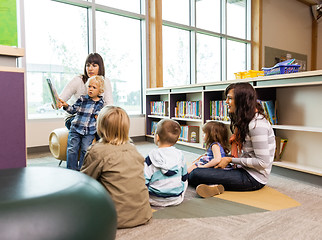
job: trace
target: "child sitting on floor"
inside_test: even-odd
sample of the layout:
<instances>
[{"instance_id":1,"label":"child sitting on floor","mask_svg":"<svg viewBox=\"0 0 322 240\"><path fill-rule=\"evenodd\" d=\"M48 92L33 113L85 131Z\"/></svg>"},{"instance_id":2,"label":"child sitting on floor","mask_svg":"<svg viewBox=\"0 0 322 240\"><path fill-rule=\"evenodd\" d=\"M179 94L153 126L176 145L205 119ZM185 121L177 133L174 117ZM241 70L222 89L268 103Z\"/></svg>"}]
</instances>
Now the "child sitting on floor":
<instances>
[{"instance_id":1,"label":"child sitting on floor","mask_svg":"<svg viewBox=\"0 0 322 240\"><path fill-rule=\"evenodd\" d=\"M113 106L105 106L101 111L97 120L97 132L101 139L89 148L85 157L83 166L81 171L97 180L106 188L115 204L117 215L117 222L118 228L126 228L141 225L146 223L152 218L152 210L149 203L149 195L145 183L143 170L144 166L144 159L137 150L130 142L129 135L130 120L127 114L122 108Z\"/></svg>"},{"instance_id":2,"label":"child sitting on floor","mask_svg":"<svg viewBox=\"0 0 322 240\"><path fill-rule=\"evenodd\" d=\"M179 123L170 119L162 119L157 125L156 133L154 139L155 144L159 147L156 149L152 150L146 158L144 166L145 182L148 188L150 196L150 204L154 206L163 206L178 205L183 201L185 192L187 187L187 169L185 160L182 152L174 147L175 144L180 136L181 130Z\"/></svg>"},{"instance_id":3,"label":"child sitting on floor","mask_svg":"<svg viewBox=\"0 0 322 240\"><path fill-rule=\"evenodd\" d=\"M80 96L77 100L74 105L69 105L64 101L60 99L59 107L63 106L64 110L71 114L77 113L73 121L72 121L68 137L67 148L67 168L79 171L83 163L84 156L88 148L92 143L95 137L96 131L96 119L99 112L102 109L104 102L101 95L104 91L104 78L101 76L94 76L89 78L87 84L88 94ZM79 154L79 148L80 150L80 157Z\"/></svg>"},{"instance_id":4,"label":"child sitting on floor","mask_svg":"<svg viewBox=\"0 0 322 240\"><path fill-rule=\"evenodd\" d=\"M205 154L196 159L193 163L188 169L188 174L194 169L198 167L201 168L207 168L214 167L220 162L221 158L226 156L229 151L228 132L227 128L223 123L215 121L209 121L204 125L202 129L204 134L204 141L206 145L207 150Z\"/></svg>"}]
</instances>

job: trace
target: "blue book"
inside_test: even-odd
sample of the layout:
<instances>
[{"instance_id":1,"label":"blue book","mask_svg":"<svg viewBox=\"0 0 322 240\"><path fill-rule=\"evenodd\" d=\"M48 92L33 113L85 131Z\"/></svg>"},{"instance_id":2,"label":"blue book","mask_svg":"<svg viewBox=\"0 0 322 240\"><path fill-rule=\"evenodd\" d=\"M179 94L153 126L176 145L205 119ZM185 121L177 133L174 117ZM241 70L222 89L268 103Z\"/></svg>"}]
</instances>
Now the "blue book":
<instances>
[{"instance_id":1,"label":"blue book","mask_svg":"<svg viewBox=\"0 0 322 240\"><path fill-rule=\"evenodd\" d=\"M268 116L270 118L271 124L277 124L277 120L275 106L274 102L271 100L263 102L265 103L265 104Z\"/></svg>"}]
</instances>

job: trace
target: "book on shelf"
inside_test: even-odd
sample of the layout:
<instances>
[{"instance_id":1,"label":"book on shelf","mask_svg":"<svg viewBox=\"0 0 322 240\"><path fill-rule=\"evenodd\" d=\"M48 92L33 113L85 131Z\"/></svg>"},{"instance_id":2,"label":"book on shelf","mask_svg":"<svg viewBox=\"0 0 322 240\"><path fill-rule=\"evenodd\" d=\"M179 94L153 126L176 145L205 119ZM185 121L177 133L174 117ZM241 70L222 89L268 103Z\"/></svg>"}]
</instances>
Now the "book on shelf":
<instances>
[{"instance_id":1,"label":"book on shelf","mask_svg":"<svg viewBox=\"0 0 322 240\"><path fill-rule=\"evenodd\" d=\"M229 121L228 107L227 103L223 100L218 100L214 101L210 101L210 119L213 120Z\"/></svg>"},{"instance_id":2,"label":"book on shelf","mask_svg":"<svg viewBox=\"0 0 322 240\"><path fill-rule=\"evenodd\" d=\"M53 108L57 110L59 109L58 107L59 97L55 88L52 83L50 79L48 79L50 78L46 79L46 81L48 85L50 91L50 95L52 99L52 104Z\"/></svg>"},{"instance_id":3,"label":"book on shelf","mask_svg":"<svg viewBox=\"0 0 322 240\"><path fill-rule=\"evenodd\" d=\"M199 143L199 126L192 126L184 125L186 126L181 126L181 133L179 137L180 142L181 141L193 143Z\"/></svg>"},{"instance_id":4,"label":"book on shelf","mask_svg":"<svg viewBox=\"0 0 322 240\"><path fill-rule=\"evenodd\" d=\"M158 121L152 121L151 124L151 135L155 135L157 127L157 125Z\"/></svg>"},{"instance_id":5,"label":"book on shelf","mask_svg":"<svg viewBox=\"0 0 322 240\"><path fill-rule=\"evenodd\" d=\"M275 152L274 161L280 161L280 160L282 157L285 150L286 144L287 146L288 139L284 138L282 138L277 136L275 137L276 143L276 147Z\"/></svg>"},{"instance_id":6,"label":"book on shelf","mask_svg":"<svg viewBox=\"0 0 322 240\"><path fill-rule=\"evenodd\" d=\"M267 115L269 122L273 125L277 124L277 120L276 109L277 103L272 100L265 101L259 100L258 101L261 105L263 109L265 114Z\"/></svg>"},{"instance_id":7,"label":"book on shelf","mask_svg":"<svg viewBox=\"0 0 322 240\"><path fill-rule=\"evenodd\" d=\"M169 114L169 102L167 101L152 101L150 102L151 114L153 115L164 116L168 116Z\"/></svg>"},{"instance_id":8,"label":"book on shelf","mask_svg":"<svg viewBox=\"0 0 322 240\"><path fill-rule=\"evenodd\" d=\"M175 113L175 117L182 118L201 119L201 101L178 101L176 102Z\"/></svg>"}]
</instances>

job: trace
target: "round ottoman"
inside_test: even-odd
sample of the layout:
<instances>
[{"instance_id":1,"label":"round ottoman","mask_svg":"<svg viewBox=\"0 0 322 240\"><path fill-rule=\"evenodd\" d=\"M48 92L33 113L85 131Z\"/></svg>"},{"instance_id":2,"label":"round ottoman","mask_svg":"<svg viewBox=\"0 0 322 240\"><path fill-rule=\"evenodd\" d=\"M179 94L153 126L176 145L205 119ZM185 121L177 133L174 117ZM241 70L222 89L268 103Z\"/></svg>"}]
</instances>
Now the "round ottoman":
<instances>
[{"instance_id":1,"label":"round ottoman","mask_svg":"<svg viewBox=\"0 0 322 240\"><path fill-rule=\"evenodd\" d=\"M59 128L52 131L49 136L49 148L52 154L55 158L60 160L62 161L66 161L66 157L67 143L69 130L66 128Z\"/></svg>"},{"instance_id":2,"label":"round ottoman","mask_svg":"<svg viewBox=\"0 0 322 240\"><path fill-rule=\"evenodd\" d=\"M25 168L9 169L0 170L0 234L2 240L16 240L20 239L29 240L72 240L91 239L100 240L115 239L117 224L114 204L105 188L98 182L85 174L75 171L61 168L39 167L29 167Z\"/></svg>"}]
</instances>

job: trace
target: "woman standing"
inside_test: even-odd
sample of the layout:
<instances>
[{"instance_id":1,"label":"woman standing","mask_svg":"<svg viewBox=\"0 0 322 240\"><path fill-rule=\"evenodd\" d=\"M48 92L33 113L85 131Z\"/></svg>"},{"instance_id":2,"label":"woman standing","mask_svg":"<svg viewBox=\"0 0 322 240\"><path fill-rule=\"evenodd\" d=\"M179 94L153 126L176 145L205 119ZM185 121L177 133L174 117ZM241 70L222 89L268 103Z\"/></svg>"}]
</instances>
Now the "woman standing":
<instances>
[{"instance_id":1,"label":"woman standing","mask_svg":"<svg viewBox=\"0 0 322 240\"><path fill-rule=\"evenodd\" d=\"M85 62L84 71L84 75L75 76L65 87L59 97L65 102L71 99L70 104L71 105L82 95L87 95L87 90L85 84L90 77L98 75L105 77L105 69L103 60L101 56L97 53L90 53L87 57ZM112 89L110 81L108 78L105 78L103 99L104 101L104 105L113 105ZM69 130L71 125L71 121L74 119L74 115L68 114L65 119L65 125Z\"/></svg>"},{"instance_id":2,"label":"woman standing","mask_svg":"<svg viewBox=\"0 0 322 240\"><path fill-rule=\"evenodd\" d=\"M273 130L269 122L265 117L264 112L261 106L257 101L257 95L255 89L248 83L235 83L228 86L225 91L231 122L231 129L233 134L231 139L235 139L232 145L232 153L233 157L223 157L215 168L195 168L189 175L189 184L198 188L196 190L201 197L209 197L223 192L223 186L226 190L235 191L251 191L260 189L267 184L271 169L275 151L275 138ZM232 170L223 170L230 162L236 165Z\"/></svg>"}]
</instances>

